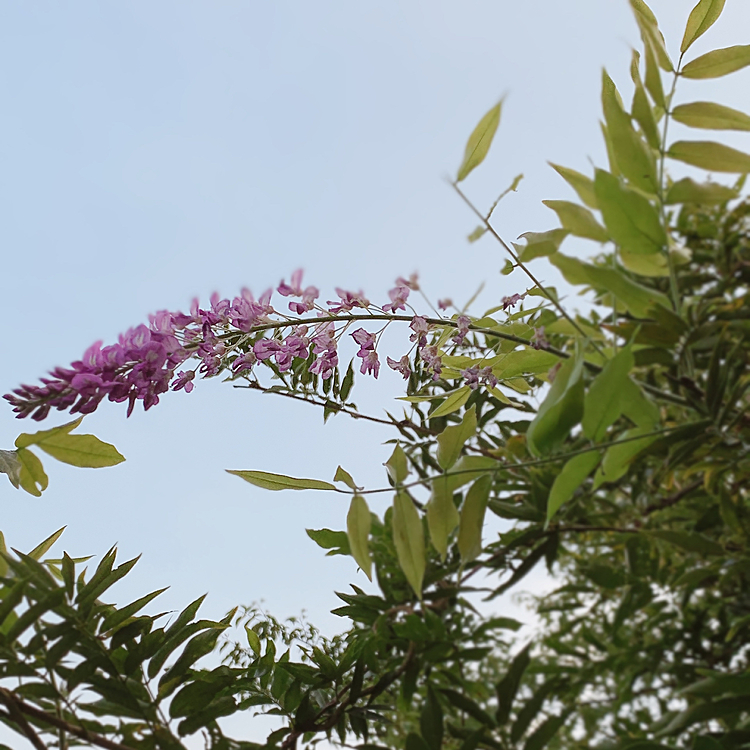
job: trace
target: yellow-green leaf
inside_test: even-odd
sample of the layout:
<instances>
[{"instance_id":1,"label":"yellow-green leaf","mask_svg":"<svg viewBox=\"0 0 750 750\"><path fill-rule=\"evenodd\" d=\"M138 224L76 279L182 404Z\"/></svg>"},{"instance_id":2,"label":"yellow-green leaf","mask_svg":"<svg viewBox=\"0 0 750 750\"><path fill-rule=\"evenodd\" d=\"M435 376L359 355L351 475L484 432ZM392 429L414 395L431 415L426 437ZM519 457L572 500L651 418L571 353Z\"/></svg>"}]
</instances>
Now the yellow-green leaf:
<instances>
[{"instance_id":1,"label":"yellow-green leaf","mask_svg":"<svg viewBox=\"0 0 750 750\"><path fill-rule=\"evenodd\" d=\"M103 442L93 435L73 435L60 433L37 442L38 446L48 454L60 461L77 467L98 468L111 466L122 463L125 459L113 445Z\"/></svg>"},{"instance_id":2,"label":"yellow-green leaf","mask_svg":"<svg viewBox=\"0 0 750 750\"><path fill-rule=\"evenodd\" d=\"M17 451L0 450L0 473L5 473L15 488L18 489L20 481L20 474L22 466L17 455Z\"/></svg>"},{"instance_id":3,"label":"yellow-green leaf","mask_svg":"<svg viewBox=\"0 0 750 750\"><path fill-rule=\"evenodd\" d=\"M666 245L666 236L656 207L641 194L627 187L617 178L605 170L596 170L595 183L596 195L605 225L614 242L631 253L651 254L663 251Z\"/></svg>"},{"instance_id":4,"label":"yellow-green leaf","mask_svg":"<svg viewBox=\"0 0 750 750\"><path fill-rule=\"evenodd\" d=\"M470 386L463 386L450 394L441 405L436 408L429 416L431 418L443 417L460 409L465 404L472 392Z\"/></svg>"},{"instance_id":5,"label":"yellow-green leaf","mask_svg":"<svg viewBox=\"0 0 750 750\"><path fill-rule=\"evenodd\" d=\"M566 462L557 476L551 488L547 505L547 524L551 520L563 504L569 501L575 492L598 464L600 457L598 451L590 451L573 457Z\"/></svg>"},{"instance_id":6,"label":"yellow-green leaf","mask_svg":"<svg viewBox=\"0 0 750 750\"><path fill-rule=\"evenodd\" d=\"M593 181L592 179L575 170L552 163L548 162L553 169L573 188L583 203L589 207L594 209L598 208L595 196Z\"/></svg>"},{"instance_id":7,"label":"yellow-green leaf","mask_svg":"<svg viewBox=\"0 0 750 750\"><path fill-rule=\"evenodd\" d=\"M456 182L464 180L473 169L483 162L488 152L499 124L501 111L502 100L485 114L470 136L467 143L463 161L458 171Z\"/></svg>"},{"instance_id":8,"label":"yellow-green leaf","mask_svg":"<svg viewBox=\"0 0 750 750\"><path fill-rule=\"evenodd\" d=\"M525 263L538 257L545 257L550 255L558 250L561 243L570 232L565 229L558 228L544 232L526 232L518 237L526 240L526 245L521 245L513 242L514 247L521 262Z\"/></svg>"},{"instance_id":9,"label":"yellow-green leaf","mask_svg":"<svg viewBox=\"0 0 750 750\"><path fill-rule=\"evenodd\" d=\"M686 177L672 184L667 191L665 203L669 205L684 203L694 203L706 205L725 202L737 198L739 194L736 189L710 181L698 183L691 179Z\"/></svg>"},{"instance_id":10,"label":"yellow-green leaf","mask_svg":"<svg viewBox=\"0 0 750 750\"><path fill-rule=\"evenodd\" d=\"M621 248L618 253L620 261L625 268L640 275L648 277L661 277L669 275L669 266L666 255L659 253L650 254L632 253Z\"/></svg>"},{"instance_id":11,"label":"yellow-green leaf","mask_svg":"<svg viewBox=\"0 0 750 750\"><path fill-rule=\"evenodd\" d=\"M427 522L431 540L435 548L444 561L446 555L450 536L459 523L459 515L453 500L453 493L450 488L448 478L443 475L433 480L431 496L426 509Z\"/></svg>"},{"instance_id":12,"label":"yellow-green leaf","mask_svg":"<svg viewBox=\"0 0 750 750\"><path fill-rule=\"evenodd\" d=\"M27 555L35 560L40 560L51 548L64 532L66 527L62 527L48 537L31 551Z\"/></svg>"},{"instance_id":13,"label":"yellow-green leaf","mask_svg":"<svg viewBox=\"0 0 750 750\"><path fill-rule=\"evenodd\" d=\"M636 427L623 433L620 439L628 441L613 445L607 449L603 461L594 478L594 490L606 482L615 482L625 474L630 463L639 452L657 439L653 436L630 440L650 431L648 428Z\"/></svg>"},{"instance_id":14,"label":"yellow-green leaf","mask_svg":"<svg viewBox=\"0 0 750 750\"><path fill-rule=\"evenodd\" d=\"M663 294L653 289L638 284L614 269L587 264L574 258L558 253L550 257L550 261L559 269L568 282L575 285L586 284L591 286L599 292L605 291L613 294L635 317L647 317L651 308L658 304L669 307L670 303L668 298Z\"/></svg>"},{"instance_id":15,"label":"yellow-green leaf","mask_svg":"<svg viewBox=\"0 0 750 750\"><path fill-rule=\"evenodd\" d=\"M260 639L257 632L248 626L246 624L245 628L248 644L256 656L260 656L261 652L261 644Z\"/></svg>"},{"instance_id":16,"label":"yellow-green leaf","mask_svg":"<svg viewBox=\"0 0 750 750\"><path fill-rule=\"evenodd\" d=\"M20 485L24 490L33 495L39 497L48 485L48 478L44 470L40 459L32 452L26 448L19 448L17 452L18 459L21 465L19 480Z\"/></svg>"},{"instance_id":17,"label":"yellow-green leaf","mask_svg":"<svg viewBox=\"0 0 750 750\"><path fill-rule=\"evenodd\" d=\"M666 155L673 159L713 172L742 173L750 172L750 155L726 145L709 141L678 141L670 146Z\"/></svg>"},{"instance_id":18,"label":"yellow-green leaf","mask_svg":"<svg viewBox=\"0 0 750 750\"><path fill-rule=\"evenodd\" d=\"M78 419L51 429L41 431L31 434L23 433L16 438L15 445L19 448L24 448L34 444L38 444L48 439L56 437L60 435L66 435L82 423L83 417L79 417Z\"/></svg>"},{"instance_id":19,"label":"yellow-green leaf","mask_svg":"<svg viewBox=\"0 0 750 750\"><path fill-rule=\"evenodd\" d=\"M634 50L631 65L631 75L634 85L634 92L631 109L633 117L640 126L650 146L655 149L659 149L661 141L658 130L657 120L641 79L639 67L640 57L638 51Z\"/></svg>"},{"instance_id":20,"label":"yellow-green leaf","mask_svg":"<svg viewBox=\"0 0 750 750\"><path fill-rule=\"evenodd\" d=\"M437 462L444 471L448 469L458 460L464 445L476 432L477 423L476 416L476 407L472 406L464 415L462 421L456 425L447 426L437 438Z\"/></svg>"},{"instance_id":21,"label":"yellow-green leaf","mask_svg":"<svg viewBox=\"0 0 750 750\"><path fill-rule=\"evenodd\" d=\"M575 356L570 358L563 363L536 415L528 427L526 434L527 447L532 455L537 456L548 454L561 444L570 431L581 419L583 412L584 386L582 377L583 361L580 351L577 351Z\"/></svg>"},{"instance_id":22,"label":"yellow-green leaf","mask_svg":"<svg viewBox=\"0 0 750 750\"><path fill-rule=\"evenodd\" d=\"M465 565L478 557L482 550L482 530L492 482L491 478L487 476L476 480L468 491L464 500L460 515L458 538L458 547L462 562Z\"/></svg>"},{"instance_id":23,"label":"yellow-green leaf","mask_svg":"<svg viewBox=\"0 0 750 750\"><path fill-rule=\"evenodd\" d=\"M602 103L608 136L610 141L613 156L619 170L634 186L651 193L655 193L657 188L656 163L651 149L633 128L630 117L624 110L621 100L613 81L604 70L602 82Z\"/></svg>"},{"instance_id":24,"label":"yellow-green leaf","mask_svg":"<svg viewBox=\"0 0 750 750\"><path fill-rule=\"evenodd\" d=\"M340 466L338 466L334 477L334 482L340 482L345 484L351 489L355 491L361 488L358 487L350 474Z\"/></svg>"},{"instance_id":25,"label":"yellow-green leaf","mask_svg":"<svg viewBox=\"0 0 750 750\"><path fill-rule=\"evenodd\" d=\"M407 580L417 595L421 600L422 592L422 583L426 565L424 536L422 522L411 498L407 492L401 491L395 495L393 506L393 536L399 564Z\"/></svg>"},{"instance_id":26,"label":"yellow-green leaf","mask_svg":"<svg viewBox=\"0 0 750 750\"><path fill-rule=\"evenodd\" d=\"M658 406L647 397L642 390L632 379L628 378L622 390L622 413L636 425L646 431L653 430L660 423L660 412Z\"/></svg>"},{"instance_id":27,"label":"yellow-green leaf","mask_svg":"<svg viewBox=\"0 0 750 750\"><path fill-rule=\"evenodd\" d=\"M674 68L666 49L664 38L659 29L657 21L655 16L647 4L642 0L630 0L631 5L645 45L652 47L660 65L666 72L672 72Z\"/></svg>"},{"instance_id":28,"label":"yellow-green leaf","mask_svg":"<svg viewBox=\"0 0 750 750\"><path fill-rule=\"evenodd\" d=\"M409 474L408 461L404 452L399 443L397 443L389 459L384 464L389 475L394 484L402 483Z\"/></svg>"},{"instance_id":29,"label":"yellow-green leaf","mask_svg":"<svg viewBox=\"0 0 750 750\"><path fill-rule=\"evenodd\" d=\"M716 130L731 130L746 131L750 130L750 116L738 110L711 102L696 102L676 106L672 111L672 116L676 121L693 128Z\"/></svg>"},{"instance_id":30,"label":"yellow-green leaf","mask_svg":"<svg viewBox=\"0 0 750 750\"><path fill-rule=\"evenodd\" d=\"M609 238L607 231L600 225L592 213L587 209L575 203L559 200L546 200L541 202L556 213L563 228L575 236L590 239L602 243L608 242Z\"/></svg>"},{"instance_id":31,"label":"yellow-green leaf","mask_svg":"<svg viewBox=\"0 0 750 750\"><path fill-rule=\"evenodd\" d=\"M651 45L646 42L644 55L645 61L645 75L644 80L645 86L655 105L664 110L666 106L666 100L659 66L655 54Z\"/></svg>"},{"instance_id":32,"label":"yellow-green leaf","mask_svg":"<svg viewBox=\"0 0 750 750\"><path fill-rule=\"evenodd\" d=\"M296 478L269 472L249 470L227 470L227 473L237 476L251 484L268 490L277 491L289 489L292 490L336 490L335 486L328 482L312 479Z\"/></svg>"},{"instance_id":33,"label":"yellow-green leaf","mask_svg":"<svg viewBox=\"0 0 750 750\"><path fill-rule=\"evenodd\" d=\"M534 374L546 372L559 361L559 357L549 352L527 348L499 355L486 361L486 365L491 367L496 378L503 380L509 380L523 374Z\"/></svg>"},{"instance_id":34,"label":"yellow-green leaf","mask_svg":"<svg viewBox=\"0 0 750 750\"><path fill-rule=\"evenodd\" d=\"M369 539L371 523L371 517L369 508L363 496L355 495L351 502L347 517L347 535L352 556L366 576L371 580L372 560L369 547Z\"/></svg>"},{"instance_id":35,"label":"yellow-green leaf","mask_svg":"<svg viewBox=\"0 0 750 750\"><path fill-rule=\"evenodd\" d=\"M719 17L725 4L725 0L700 0L690 13L679 52L684 53L692 44L696 40L706 32L716 21Z\"/></svg>"},{"instance_id":36,"label":"yellow-green leaf","mask_svg":"<svg viewBox=\"0 0 750 750\"><path fill-rule=\"evenodd\" d=\"M750 65L750 45L739 45L711 51L697 58L684 66L681 71L682 76L693 79L706 79L720 77L731 73Z\"/></svg>"},{"instance_id":37,"label":"yellow-green leaf","mask_svg":"<svg viewBox=\"0 0 750 750\"><path fill-rule=\"evenodd\" d=\"M482 225L478 225L467 237L467 240L471 243L475 242L481 238L487 231L486 227Z\"/></svg>"},{"instance_id":38,"label":"yellow-green leaf","mask_svg":"<svg viewBox=\"0 0 750 750\"><path fill-rule=\"evenodd\" d=\"M622 412L622 401L625 385L634 366L634 357L630 347L626 347L620 351L606 363L603 369L594 379L586 393L582 423L583 432L586 437L595 442L601 441L605 435L608 428L618 419Z\"/></svg>"}]
</instances>

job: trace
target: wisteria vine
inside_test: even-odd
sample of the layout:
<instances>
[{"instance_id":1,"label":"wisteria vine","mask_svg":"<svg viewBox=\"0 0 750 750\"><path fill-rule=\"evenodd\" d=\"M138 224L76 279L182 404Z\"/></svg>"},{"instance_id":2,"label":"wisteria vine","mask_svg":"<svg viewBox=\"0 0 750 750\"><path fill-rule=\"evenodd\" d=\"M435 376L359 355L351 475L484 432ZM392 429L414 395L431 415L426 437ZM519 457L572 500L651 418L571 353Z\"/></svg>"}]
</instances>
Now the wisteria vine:
<instances>
[{"instance_id":1,"label":"wisteria vine","mask_svg":"<svg viewBox=\"0 0 750 750\"><path fill-rule=\"evenodd\" d=\"M370 302L362 291L355 293L336 287L338 298L319 305L320 290L314 286L302 287L303 272L300 268L293 273L288 284L282 281L276 290L280 296L292 298L287 307L296 317L315 312L318 319L295 317L275 309L271 303L273 289L268 289L256 299L247 288L231 301L214 294L205 310L194 298L189 314L163 310L149 316L149 325L141 324L119 336L118 342L104 347L99 340L67 368L57 367L37 385L23 385L4 396L18 417L42 421L53 408L79 414L91 414L105 398L117 403L128 402L128 417L139 400L146 411L159 402L159 396L169 390L191 392L197 375L207 379L227 371L236 376L249 377L259 364L266 364L280 373L288 372L298 362L308 363L308 372L325 380L331 378L339 365L339 342L355 321L368 318L385 324L375 333L360 327L348 334L359 347L360 373L377 378L380 372L379 341L386 328L395 320L409 320L411 350L397 359L386 356L387 366L408 379L418 362L437 381L443 370L441 350L429 334L436 326L435 320L418 314L408 301L411 291L420 291L417 275L398 279L388 294L390 302L379 306ZM467 367L460 374L471 388L498 385L490 367ZM460 314L439 319L440 324L455 328L451 341L457 346L463 345L472 323L470 316ZM502 309L513 308L526 294L515 294L503 298ZM531 346L548 348L543 329L536 329ZM451 300L439 300L438 307L444 311L453 305ZM198 361L193 369L180 369L190 360ZM351 315L356 310L363 310L363 316Z\"/></svg>"}]
</instances>

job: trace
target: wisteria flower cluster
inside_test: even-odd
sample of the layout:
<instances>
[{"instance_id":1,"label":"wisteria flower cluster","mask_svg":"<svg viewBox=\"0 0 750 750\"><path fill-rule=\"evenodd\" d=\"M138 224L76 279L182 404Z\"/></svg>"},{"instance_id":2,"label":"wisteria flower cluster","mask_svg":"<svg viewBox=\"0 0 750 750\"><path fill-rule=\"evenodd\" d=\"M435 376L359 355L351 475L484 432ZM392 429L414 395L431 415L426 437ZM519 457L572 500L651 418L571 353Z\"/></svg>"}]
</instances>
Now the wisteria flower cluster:
<instances>
[{"instance_id":1,"label":"wisteria flower cluster","mask_svg":"<svg viewBox=\"0 0 750 750\"><path fill-rule=\"evenodd\" d=\"M162 311L150 316L149 325L140 325L121 335L116 343L103 347L101 340L93 344L80 359L67 368L57 367L38 385L24 385L6 396L19 418L44 419L52 408L82 414L92 413L104 399L128 403L128 417L139 400L148 411L168 389L192 392L196 376L211 377L223 372L248 378L261 363L282 374L301 362L306 362L310 373L324 380L331 378L339 364L339 342L349 327L364 320L383 324L375 333L361 326L349 334L359 347L356 356L361 359L360 372L377 378L381 369L377 347L382 330L395 320L410 321L412 347L425 367L438 380L443 369L440 354L430 335L437 323L417 314L408 301L410 292L419 289L416 275L398 278L386 304L374 305L362 293L336 288L338 298L320 306L317 286L303 286L301 269L275 289L280 296L290 298L288 309L294 316L276 310L271 303L273 291L269 289L256 299L247 288L231 301L214 294L205 309L194 299L189 313ZM452 342L461 346L469 330L471 319L463 314L455 320L443 319L456 329ZM398 359L385 358L389 368L408 378L412 371L409 352ZM439 306L448 307L449 299ZM468 379L474 384L473 372Z\"/></svg>"}]
</instances>

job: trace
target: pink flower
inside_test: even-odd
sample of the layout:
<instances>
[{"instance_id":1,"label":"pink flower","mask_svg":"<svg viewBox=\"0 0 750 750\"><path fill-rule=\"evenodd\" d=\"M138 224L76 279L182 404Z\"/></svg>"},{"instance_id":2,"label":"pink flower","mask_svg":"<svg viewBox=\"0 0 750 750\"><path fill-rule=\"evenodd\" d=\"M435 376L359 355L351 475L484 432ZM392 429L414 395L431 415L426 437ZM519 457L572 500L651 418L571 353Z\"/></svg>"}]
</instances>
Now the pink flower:
<instances>
[{"instance_id":1,"label":"pink flower","mask_svg":"<svg viewBox=\"0 0 750 750\"><path fill-rule=\"evenodd\" d=\"M387 363L389 367L403 375L404 379L407 379L411 373L408 356L404 355L401 359L397 361L387 357Z\"/></svg>"},{"instance_id":2,"label":"pink flower","mask_svg":"<svg viewBox=\"0 0 750 750\"><path fill-rule=\"evenodd\" d=\"M409 286L404 285L399 285L389 291L389 297L392 303L385 304L382 309L387 312L391 312L395 313L398 309L406 310L405 304L410 292ZM403 279L398 280L403 282Z\"/></svg>"}]
</instances>

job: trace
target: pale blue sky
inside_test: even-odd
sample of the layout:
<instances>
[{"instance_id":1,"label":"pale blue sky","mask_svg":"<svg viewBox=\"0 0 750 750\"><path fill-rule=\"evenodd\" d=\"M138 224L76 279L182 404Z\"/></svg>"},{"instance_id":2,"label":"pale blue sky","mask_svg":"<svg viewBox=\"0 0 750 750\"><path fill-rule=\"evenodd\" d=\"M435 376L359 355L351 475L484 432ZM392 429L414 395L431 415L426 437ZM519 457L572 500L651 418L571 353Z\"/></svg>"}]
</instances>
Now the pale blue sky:
<instances>
[{"instance_id":1,"label":"pale blue sky","mask_svg":"<svg viewBox=\"0 0 750 750\"><path fill-rule=\"evenodd\" d=\"M630 46L639 40L625 0L490 0L380 2L132 1L125 3L5 3L0 6L0 122L3 357L0 378L3 393L74 359L95 339L111 340L158 309L188 308L194 294L205 300L215 290L231 298L246 284L258 293L299 267L327 294L336 286L363 288L372 300L383 302L395 276L418 270L430 295L466 299L483 280L487 306L526 284L497 274L505 259L490 239L467 245L475 221L443 179L457 168L467 136L483 113L507 91L501 126L488 162L465 182L467 191L485 208L519 171L527 177L496 213L498 229L508 238L556 224L541 199L572 197L546 159L585 171L604 160L598 121L602 65L629 96ZM305 610L330 633L336 628L334 589L343 590L356 574L352 561L327 557L305 536L304 527L343 527L347 503L338 496L262 492L224 473L224 468L253 468L330 479L339 461L363 483L381 485L389 431L336 418L326 425L312 408L206 381L191 394L169 394L152 410L126 420L123 405L106 404L85 422L85 428L116 444L129 460L119 467L93 472L47 463L52 486L37 500L1 482L0 527L11 545L26 549L67 523L63 546L72 554L100 554L117 541L124 556L144 555L119 592L123 600L169 584L162 607L178 607L209 590L205 614L218 616L236 603L262 599L280 617ZM695 51L749 42L750 6L729 0L723 18L695 47ZM708 99L747 109L748 70L718 82L682 83L679 100ZM653 4L674 54L692 2L662 0ZM398 391L399 377L389 372L360 390L357 400L375 410ZM35 425L15 421L8 407L0 421L0 447L10 448L17 433ZM45 427L66 420L56 412ZM569 251L589 252L585 242Z\"/></svg>"}]
</instances>

